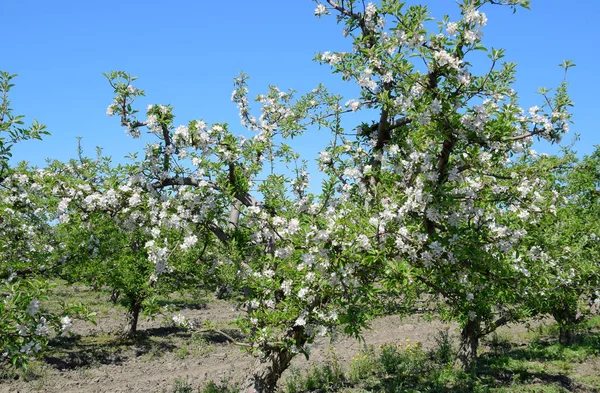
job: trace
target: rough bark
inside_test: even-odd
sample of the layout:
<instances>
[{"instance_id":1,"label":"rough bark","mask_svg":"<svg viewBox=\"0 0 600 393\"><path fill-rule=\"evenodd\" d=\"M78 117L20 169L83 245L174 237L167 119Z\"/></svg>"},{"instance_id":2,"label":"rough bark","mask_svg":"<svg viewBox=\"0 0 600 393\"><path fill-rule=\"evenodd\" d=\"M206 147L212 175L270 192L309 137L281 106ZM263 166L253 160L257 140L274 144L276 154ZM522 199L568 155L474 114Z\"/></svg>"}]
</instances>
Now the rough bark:
<instances>
[{"instance_id":1,"label":"rough bark","mask_svg":"<svg viewBox=\"0 0 600 393\"><path fill-rule=\"evenodd\" d=\"M113 289L111 292L110 301L114 304L116 304L120 295L120 290L116 289Z\"/></svg>"},{"instance_id":2,"label":"rough bark","mask_svg":"<svg viewBox=\"0 0 600 393\"><path fill-rule=\"evenodd\" d=\"M575 332L576 326L579 321L576 308L566 307L563 309L557 310L552 314L559 326L559 340L560 344L565 345L570 345L574 344L575 340Z\"/></svg>"},{"instance_id":3,"label":"rough bark","mask_svg":"<svg viewBox=\"0 0 600 393\"><path fill-rule=\"evenodd\" d=\"M241 391L247 393L273 393L277 391L277 384L283 372L288 368L290 363L293 358L293 353L289 350L282 349L280 351L273 353L266 358L257 360L250 374L247 378Z\"/></svg>"},{"instance_id":4,"label":"rough bark","mask_svg":"<svg viewBox=\"0 0 600 393\"><path fill-rule=\"evenodd\" d=\"M559 340L560 344L565 345L570 345L574 344L575 340L575 331L574 326L570 325L560 325L559 328Z\"/></svg>"},{"instance_id":5,"label":"rough bark","mask_svg":"<svg viewBox=\"0 0 600 393\"><path fill-rule=\"evenodd\" d=\"M463 328L461 332L461 342L458 354L458 357L464 370L468 370L473 366L477 357L477 352L481 335L479 320L469 320Z\"/></svg>"},{"instance_id":6,"label":"rough bark","mask_svg":"<svg viewBox=\"0 0 600 393\"><path fill-rule=\"evenodd\" d=\"M128 330L125 335L130 338L135 336L137 332L137 328L139 317L140 312L142 307L141 306L141 302L137 300L132 300L131 308L129 312L128 319L129 325Z\"/></svg>"}]
</instances>

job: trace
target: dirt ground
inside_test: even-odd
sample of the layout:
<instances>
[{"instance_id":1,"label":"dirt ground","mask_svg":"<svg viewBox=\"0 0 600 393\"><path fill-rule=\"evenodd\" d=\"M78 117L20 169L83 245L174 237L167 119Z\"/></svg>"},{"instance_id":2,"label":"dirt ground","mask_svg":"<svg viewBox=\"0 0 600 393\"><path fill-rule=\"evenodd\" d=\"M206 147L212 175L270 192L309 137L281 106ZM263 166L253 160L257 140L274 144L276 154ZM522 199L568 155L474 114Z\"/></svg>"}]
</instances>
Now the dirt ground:
<instances>
[{"instance_id":1,"label":"dirt ground","mask_svg":"<svg viewBox=\"0 0 600 393\"><path fill-rule=\"evenodd\" d=\"M148 392L172 392L176 383L183 381L194 387L201 386L203 382L210 380L217 382L240 382L247 374L255 359L217 334L194 333L184 329L169 327L159 318L154 320L142 319L140 325L141 337L134 342L123 342L115 333L122 330L126 321L122 308L104 306L99 312L96 325L85 322L77 322L73 331L75 336L57 340L42 362L33 364L30 372L31 376L10 381L0 381L0 393L24 393L38 391L53 393ZM293 368L305 369L336 357L341 364L348 366L363 344L378 346L387 343L403 344L421 342L424 348L429 348L436 343L435 337L444 329L455 335L457 326L445 324L439 321L427 321L421 315L402 319L396 316L389 316L372 321L372 328L364 332L364 344L344 336L335 337L332 343L328 337L321 338L313 344L309 361L299 355L293 362ZM235 319L236 313L231 304L222 300L212 300L206 304L183 307L181 313L189 319L199 321L209 320L234 335L236 331L229 323ZM510 332L526 331L527 327L521 325L510 327Z\"/></svg>"}]
</instances>

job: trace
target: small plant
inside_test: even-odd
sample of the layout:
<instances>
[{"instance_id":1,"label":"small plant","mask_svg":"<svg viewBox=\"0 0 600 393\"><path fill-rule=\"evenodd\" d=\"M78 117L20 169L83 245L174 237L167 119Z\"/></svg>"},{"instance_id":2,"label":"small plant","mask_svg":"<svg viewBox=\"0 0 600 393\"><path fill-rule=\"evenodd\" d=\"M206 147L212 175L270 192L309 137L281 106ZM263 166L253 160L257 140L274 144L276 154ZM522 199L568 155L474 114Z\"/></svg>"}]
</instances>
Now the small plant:
<instances>
[{"instance_id":1,"label":"small plant","mask_svg":"<svg viewBox=\"0 0 600 393\"><path fill-rule=\"evenodd\" d=\"M218 384L212 381L209 381L207 385L199 391L202 393L237 393L239 390L234 387L229 385L226 380Z\"/></svg>"},{"instance_id":2,"label":"small plant","mask_svg":"<svg viewBox=\"0 0 600 393\"><path fill-rule=\"evenodd\" d=\"M384 377L388 379L389 384L393 387L392 391L401 391L401 387L407 384L416 385L423 377L431 372L432 368L431 362L428 362L426 354L422 350L420 343L412 344L408 339L406 345L387 345L383 346L379 360L385 373Z\"/></svg>"},{"instance_id":3,"label":"small plant","mask_svg":"<svg viewBox=\"0 0 600 393\"><path fill-rule=\"evenodd\" d=\"M367 379L377 374L379 367L373 346L365 346L352 360L349 375L349 379L354 382L358 382L364 379Z\"/></svg>"},{"instance_id":4,"label":"small plant","mask_svg":"<svg viewBox=\"0 0 600 393\"><path fill-rule=\"evenodd\" d=\"M193 391L192 387L191 387L190 383L185 380L181 379L177 379L175 382L173 393L192 393Z\"/></svg>"},{"instance_id":5,"label":"small plant","mask_svg":"<svg viewBox=\"0 0 600 393\"><path fill-rule=\"evenodd\" d=\"M198 333L192 333L190 341L190 345L192 350L192 354L199 357L208 354L214 350L214 345L210 344L202 334Z\"/></svg>"},{"instance_id":6,"label":"small plant","mask_svg":"<svg viewBox=\"0 0 600 393\"><path fill-rule=\"evenodd\" d=\"M299 370L295 367L291 367L290 371L290 375L286 378L284 390L285 393L299 393L302 389L302 385L303 379L301 374Z\"/></svg>"},{"instance_id":7,"label":"small plant","mask_svg":"<svg viewBox=\"0 0 600 393\"><path fill-rule=\"evenodd\" d=\"M286 379L285 388L285 393L295 393L311 391L336 391L345 385L346 378L343 371L336 360L334 360L320 366L316 365L303 377L297 369L291 369L291 375Z\"/></svg>"},{"instance_id":8,"label":"small plant","mask_svg":"<svg viewBox=\"0 0 600 393\"><path fill-rule=\"evenodd\" d=\"M429 353L430 357L436 362L443 365L453 363L456 358L456 354L452 346L452 343L449 334L449 329L440 330L434 338L436 345Z\"/></svg>"},{"instance_id":9,"label":"small plant","mask_svg":"<svg viewBox=\"0 0 600 393\"><path fill-rule=\"evenodd\" d=\"M181 359L185 359L190 353L189 349L187 344L183 344L176 352L177 357Z\"/></svg>"},{"instance_id":10,"label":"small plant","mask_svg":"<svg viewBox=\"0 0 600 393\"><path fill-rule=\"evenodd\" d=\"M491 349L493 353L506 353L512 346L511 342L510 342L509 338L504 335L499 334L498 332L494 332L491 336L488 344Z\"/></svg>"},{"instance_id":11,"label":"small plant","mask_svg":"<svg viewBox=\"0 0 600 393\"><path fill-rule=\"evenodd\" d=\"M28 364L28 367L19 371L19 378L23 379L26 382L35 381L39 381L41 385L48 376L48 371L41 362L37 361L33 361Z\"/></svg>"}]
</instances>

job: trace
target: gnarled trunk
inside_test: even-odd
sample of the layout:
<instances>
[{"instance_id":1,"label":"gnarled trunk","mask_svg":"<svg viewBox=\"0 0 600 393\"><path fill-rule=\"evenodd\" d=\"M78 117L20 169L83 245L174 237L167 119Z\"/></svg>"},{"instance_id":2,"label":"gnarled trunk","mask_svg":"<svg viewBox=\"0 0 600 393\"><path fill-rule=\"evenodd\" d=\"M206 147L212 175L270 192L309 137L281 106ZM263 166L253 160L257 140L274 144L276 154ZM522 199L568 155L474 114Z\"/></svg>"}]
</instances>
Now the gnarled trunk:
<instances>
[{"instance_id":1,"label":"gnarled trunk","mask_svg":"<svg viewBox=\"0 0 600 393\"><path fill-rule=\"evenodd\" d=\"M575 341L575 332L576 326L579 321L577 317L577 312L576 308L566 307L560 310L556 310L553 315L559 326L559 340L560 344L565 345L572 345Z\"/></svg>"},{"instance_id":2,"label":"gnarled trunk","mask_svg":"<svg viewBox=\"0 0 600 393\"><path fill-rule=\"evenodd\" d=\"M575 330L574 326L570 325L560 325L559 328L559 340L560 344L565 345L572 345L575 341Z\"/></svg>"},{"instance_id":3,"label":"gnarled trunk","mask_svg":"<svg viewBox=\"0 0 600 393\"><path fill-rule=\"evenodd\" d=\"M294 355L290 350L282 349L267 356L266 359L261 359L257 360L250 374L247 378L241 391L247 393L274 393L277 389L277 384L282 374L289 366Z\"/></svg>"},{"instance_id":4,"label":"gnarled trunk","mask_svg":"<svg viewBox=\"0 0 600 393\"><path fill-rule=\"evenodd\" d=\"M114 289L111 291L110 300L113 304L116 304L120 295L120 290L118 289Z\"/></svg>"},{"instance_id":5,"label":"gnarled trunk","mask_svg":"<svg viewBox=\"0 0 600 393\"><path fill-rule=\"evenodd\" d=\"M139 317L140 312L142 307L141 302L137 299L133 299L135 300L131 300L131 306L129 311L128 318L129 325L126 334L127 337L131 338L135 336L137 332L137 328Z\"/></svg>"},{"instance_id":6,"label":"gnarled trunk","mask_svg":"<svg viewBox=\"0 0 600 393\"><path fill-rule=\"evenodd\" d=\"M469 319L461 332L461 342L458 354L458 357L464 370L468 370L472 367L477 357L477 352L481 335L480 323L478 319L473 320Z\"/></svg>"}]
</instances>

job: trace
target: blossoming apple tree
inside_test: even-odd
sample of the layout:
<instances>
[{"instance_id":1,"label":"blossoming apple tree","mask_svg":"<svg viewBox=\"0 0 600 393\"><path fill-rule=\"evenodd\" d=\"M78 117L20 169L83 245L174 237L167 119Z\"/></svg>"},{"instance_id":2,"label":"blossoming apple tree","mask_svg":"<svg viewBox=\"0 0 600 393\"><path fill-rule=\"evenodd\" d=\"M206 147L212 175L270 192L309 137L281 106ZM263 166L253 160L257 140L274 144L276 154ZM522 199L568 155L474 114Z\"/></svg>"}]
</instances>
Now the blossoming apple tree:
<instances>
[{"instance_id":1,"label":"blossoming apple tree","mask_svg":"<svg viewBox=\"0 0 600 393\"><path fill-rule=\"evenodd\" d=\"M46 297L48 286L44 276L53 266L53 254L56 243L49 216L48 201L39 194L42 185L35 180L39 172L28 167L26 163L11 168L8 160L11 156L11 150L15 143L29 139L39 139L48 133L43 125L35 121L28 127L24 127L23 116L15 116L10 105L9 92L13 86L12 80L16 75L0 71L0 147L0 366L11 365L18 368L26 367L30 357L37 355L47 345L50 332L54 330L60 333L68 331L72 324L72 317L85 314L85 310L79 306L65 306L62 312L50 312L41 304Z\"/></svg>"},{"instance_id":2,"label":"blossoming apple tree","mask_svg":"<svg viewBox=\"0 0 600 393\"><path fill-rule=\"evenodd\" d=\"M81 282L98 287L108 287L111 291L115 300L122 294L122 302L128 310L128 325L125 333L130 337L136 334L140 312L145 311L151 313L159 311L154 301L156 296L214 281L208 271L214 268L212 252L209 247L210 239L193 235L196 231L203 233L200 229L210 213L212 196L199 192L192 193L185 187L172 191L161 192L148 182L152 177L144 171L152 171L152 156L146 162L114 166L110 158L102 157L100 152L95 159L84 157L80 146L78 159L71 160L67 163L52 162L44 173L46 192L59 198L56 205L57 235L62 245L62 277L72 282ZM147 154L152 155L153 146L149 146ZM199 242L202 247L195 247Z\"/></svg>"},{"instance_id":3,"label":"blossoming apple tree","mask_svg":"<svg viewBox=\"0 0 600 393\"><path fill-rule=\"evenodd\" d=\"M286 142L311 125L334 127L342 110L338 97L331 95L321 86L300 97L272 86L268 93L256 97L261 109L258 119L253 115L244 74L236 79L232 99L239 107L242 126L251 133L249 137L231 131L227 123L208 125L201 120L192 120L188 124L174 127L173 110L169 105L149 105L144 122L137 119L133 101L143 93L131 84L134 79L124 72L114 72L107 75L115 92L115 99L108 109L108 115L118 115L128 134L138 138L146 127L158 142L148 144L143 162L129 168L130 174L147 194L162 193L162 202L174 211L172 220L154 220L144 224L147 231L160 231L164 228L185 228L187 235L172 246L174 250L185 245L186 239L210 236L219 241L210 245L217 271L231 273L229 283L241 297L240 302L244 312L237 323L247 335L247 341L240 344L261 358L248 378L246 387L259 391L273 391L279 378L296 354L303 353L308 356L308 346L317 334L325 335L336 325L343 323L350 333L357 333L368 317L370 297L375 296L376 290L372 285L374 276L369 266L380 261L376 249L366 255L360 241L354 235L362 223L354 216L357 211L346 198L339 199L334 188L335 179L326 181L321 196L308 193L308 175L305 164ZM125 203L120 210L132 215L139 211L140 206L129 198L121 198ZM169 253L164 253L156 269L167 274ZM149 254L158 245L145 243ZM377 207L366 205L367 217ZM361 252L365 257L366 264L359 263Z\"/></svg>"},{"instance_id":4,"label":"blossoming apple tree","mask_svg":"<svg viewBox=\"0 0 600 393\"><path fill-rule=\"evenodd\" d=\"M461 357L467 366L475 359L479 338L504 323L520 318L524 311L519 301L524 289L519 283L525 274L513 253L526 234L525 226L546 209L552 209L554 201L535 192L546 180L535 173L524 177L509 160L526 152L535 137L557 142L568 127L570 101L564 84L539 107L522 110L512 87L516 65L501 62L505 52L482 46L483 28L488 21L481 8L488 5L527 6L525 1L464 0L460 4L461 18L453 22L446 16L432 32L427 8L389 0L376 5L349 0L317 2L316 15L336 13L354 44L353 52L324 52L317 58L360 88L361 95L341 106L341 97L329 93L321 86L302 96L273 87L256 99L260 107L254 117L244 75L237 79L233 99L239 108L242 126L251 134L236 132L226 122L209 125L198 119L176 127L170 105L149 105L143 118L139 118L133 102L144 93L133 85L134 78L120 71L107 74L116 95L106 113L118 116L129 135L139 138L146 129L155 140L147 145L144 157L111 187L83 199L91 211L118 202L123 222L131 219L146 232L157 231L156 240L143 244L158 276L169 272L170 251L180 249L187 241L211 236L217 268L234 272L244 312L238 322L248 337L244 344L262 359L247 380L247 390L273 391L281 374L297 353L308 354L307 343L342 323L350 333L358 334L370 315L372 300L391 282L397 291L413 281L445 299L439 310L463 325ZM288 141L313 125L332 130L330 146L321 153L319 163L327 178L318 194L309 193L306 167ZM367 110L377 114L375 121L361 125L355 138L347 136L342 121L349 112ZM490 69L479 76L473 72L476 51L486 51ZM163 231L182 231L178 241L163 243ZM141 203L133 195L162 195Z\"/></svg>"},{"instance_id":5,"label":"blossoming apple tree","mask_svg":"<svg viewBox=\"0 0 600 393\"><path fill-rule=\"evenodd\" d=\"M598 306L598 293L600 274L598 262L600 255L600 221L598 217L598 188L600 184L600 156L597 148L592 154L580 160L576 157L574 152L568 151L561 157L540 157L528 165L534 171L544 167L551 168L554 178L539 192L557 195L556 210L545 213L537 223L528 228L529 236L519 257L520 263L527 267L528 273L533 279L532 291L527 297L531 302L531 308L541 315L552 314L559 326L559 342L566 345L574 343L576 327L586 320L594 306Z\"/></svg>"},{"instance_id":6,"label":"blossoming apple tree","mask_svg":"<svg viewBox=\"0 0 600 393\"><path fill-rule=\"evenodd\" d=\"M479 339L499 326L523 317L528 310L520 300L525 291L526 278L515 253L526 232L526 225L539 219L540 213L554 209L554 198L536 192L545 184L545 173L520 173L513 163L516 157L527 153L535 137L557 143L568 129L570 101L564 83L552 94L544 89L541 105L525 110L520 107L517 94L512 87L515 80L515 63L503 62L504 50L484 47L482 39L487 18L483 8L494 5L529 7L527 1L466 0L458 2L461 18L452 21L447 15L435 25L431 20L427 7L392 0L366 4L353 0L317 1L316 16L334 13L354 45L352 52L323 52L317 58L347 80L361 86L361 95L345 104L352 111L368 110L377 112L374 120L359 127L356 139L337 134L338 143L328 148L323 162L331 176L343 174L348 179L344 187L369 203L378 203L386 207L384 214L372 217L370 224L378 228L376 237L365 237L365 247L377 247L403 272L427 287L429 292L444 299L439 308L443 316L460 321L462 326L459 357L467 368L475 358ZM487 71L477 74L484 65L476 53L486 53L488 58ZM573 64L564 62L565 70Z\"/></svg>"}]
</instances>

